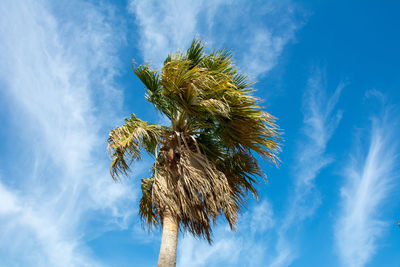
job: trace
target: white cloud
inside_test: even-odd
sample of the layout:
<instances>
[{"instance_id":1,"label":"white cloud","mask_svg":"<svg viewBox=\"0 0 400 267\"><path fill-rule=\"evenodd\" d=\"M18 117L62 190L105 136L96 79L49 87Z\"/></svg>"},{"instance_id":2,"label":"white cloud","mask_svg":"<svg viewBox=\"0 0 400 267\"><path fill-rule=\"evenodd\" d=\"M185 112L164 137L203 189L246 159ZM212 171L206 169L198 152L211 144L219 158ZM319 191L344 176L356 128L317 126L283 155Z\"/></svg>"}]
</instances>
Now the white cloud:
<instances>
[{"instance_id":1,"label":"white cloud","mask_svg":"<svg viewBox=\"0 0 400 267\"><path fill-rule=\"evenodd\" d=\"M159 65L166 57L170 52L174 52L179 48L184 48L192 40L196 33L196 19L201 7L201 2L197 1L132 1L129 7L130 11L135 14L137 24L140 26L141 37L140 46L142 52L145 60L152 64Z\"/></svg>"},{"instance_id":2,"label":"white cloud","mask_svg":"<svg viewBox=\"0 0 400 267\"><path fill-rule=\"evenodd\" d=\"M188 236L181 240L178 253L178 266L219 266L222 262L226 266L237 262L239 254L243 248L241 246L243 242L230 234L229 229L223 228L218 228L216 235L216 242L210 245L204 241L198 240L191 236Z\"/></svg>"},{"instance_id":3,"label":"white cloud","mask_svg":"<svg viewBox=\"0 0 400 267\"><path fill-rule=\"evenodd\" d=\"M6 214L14 213L19 211L21 209L20 208L17 203L17 198L10 192L1 184L0 185L0 204L1 202L0 209L0 216L4 216Z\"/></svg>"},{"instance_id":4,"label":"white cloud","mask_svg":"<svg viewBox=\"0 0 400 267\"><path fill-rule=\"evenodd\" d=\"M305 15L297 16L299 12L295 4L289 1L252 2L246 1L239 2L223 1L170 1L131 1L129 6L130 10L135 16L141 36L140 47L145 61L159 67L169 52L173 53L178 49L186 49L194 37L199 37L210 43L210 48L221 48L226 46L235 52L235 58L242 70L255 77L264 75L275 66L286 44L294 39L294 33L303 24L300 18Z\"/></svg>"},{"instance_id":5,"label":"white cloud","mask_svg":"<svg viewBox=\"0 0 400 267\"><path fill-rule=\"evenodd\" d=\"M368 145L362 147L368 147L364 154L361 146L356 148L357 153L352 153L351 159L344 173L346 179L346 183L341 189L341 202L342 208L339 214L335 229L336 245L342 262L347 266L365 266L375 253L378 248L377 240L383 234L386 223L383 220L382 208L385 201L390 195L394 180L399 175L395 173L398 162L398 154L397 153L398 145L395 133L396 129L392 121L393 115L386 110L383 115L372 118L372 125L369 135Z\"/></svg>"},{"instance_id":6,"label":"white cloud","mask_svg":"<svg viewBox=\"0 0 400 267\"><path fill-rule=\"evenodd\" d=\"M326 153L326 147L341 119L342 115L341 111L337 111L336 106L340 96L341 92L345 85L342 83L338 85L334 93L329 98L326 94L326 83L324 74L321 70L317 68L308 81L308 85L303 98L303 105L304 117L302 129L304 136L299 143L299 153L296 154L297 160L294 171L295 175L295 185L293 196L289 199L290 203L287 211L278 230L278 238L276 246L277 255L272 261L271 266L289 266L298 255L297 247L294 245L296 242L296 233L305 219L313 215L316 209L320 204L319 194L314 182L319 173L332 160Z\"/></svg>"},{"instance_id":7,"label":"white cloud","mask_svg":"<svg viewBox=\"0 0 400 267\"><path fill-rule=\"evenodd\" d=\"M17 195L0 185L2 195L0 199L12 199L12 209L4 210L4 206L11 204L2 202L3 209L0 215L0 221L2 228L0 239L7 242L2 244L0 248L3 264L8 265L22 265L35 263L38 266L100 266L100 264L87 256L85 249L76 237L69 235L70 231L66 231L61 227L60 222L50 214L38 209L31 204L26 202L25 197ZM48 207L50 206L43 203L44 206Z\"/></svg>"},{"instance_id":8,"label":"white cloud","mask_svg":"<svg viewBox=\"0 0 400 267\"><path fill-rule=\"evenodd\" d=\"M221 221L219 225L214 229L214 242L211 246L204 240L199 240L193 237L189 234L179 241L178 260L178 266L228 266L232 265L239 266L264 266L264 256L267 249L266 244L269 238L267 233L271 230L275 223L273 211L270 203L266 199L260 203L257 203L239 219L238 228L236 232L232 232L225 221Z\"/></svg>"},{"instance_id":9,"label":"white cloud","mask_svg":"<svg viewBox=\"0 0 400 267\"><path fill-rule=\"evenodd\" d=\"M122 30L114 26L120 18L114 17L112 7L106 6L95 7L88 3L77 1L59 2L54 6L47 2L27 1L3 1L0 6L0 62L1 97L5 97L8 103L10 128L2 129L13 145L13 151L21 151L2 157L1 164L2 176L0 180L0 216L1 240L8 240L0 243L0 256L4 264L28 265L33 262L38 266L91 266L100 265L91 256L85 241L111 228L126 227L131 215L136 193L127 185L113 183L108 172L109 161L106 155L106 134L110 121L115 122L120 106L120 92L115 88L114 79L119 67L116 52L125 38L117 33ZM94 225L87 229L87 225L94 219L103 223Z\"/></svg>"}]
</instances>

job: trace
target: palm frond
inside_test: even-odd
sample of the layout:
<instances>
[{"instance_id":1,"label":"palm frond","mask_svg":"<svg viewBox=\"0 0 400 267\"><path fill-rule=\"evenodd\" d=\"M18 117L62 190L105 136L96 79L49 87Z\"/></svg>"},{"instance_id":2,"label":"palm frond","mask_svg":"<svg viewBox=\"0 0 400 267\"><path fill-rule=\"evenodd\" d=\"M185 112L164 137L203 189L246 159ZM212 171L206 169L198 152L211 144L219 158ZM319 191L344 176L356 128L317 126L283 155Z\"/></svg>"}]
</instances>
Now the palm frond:
<instances>
[{"instance_id":1,"label":"palm frond","mask_svg":"<svg viewBox=\"0 0 400 267\"><path fill-rule=\"evenodd\" d=\"M160 90L159 77L160 79L158 72L151 70L149 67L145 65L140 65L137 69L132 63L132 68L135 75L139 78L149 91L153 93L158 91Z\"/></svg>"},{"instance_id":2,"label":"palm frond","mask_svg":"<svg viewBox=\"0 0 400 267\"><path fill-rule=\"evenodd\" d=\"M163 96L162 92L162 88L160 84L160 76L158 72L150 69L150 67L144 65L140 65L137 69L134 64L132 64L133 71L135 74L142 82L145 85L147 93L146 96L146 100L154 105L158 110L164 114L169 118L171 118L171 109L173 106L168 99Z\"/></svg>"},{"instance_id":3,"label":"palm frond","mask_svg":"<svg viewBox=\"0 0 400 267\"><path fill-rule=\"evenodd\" d=\"M203 55L204 44L201 41L194 39L191 44L186 53L186 58L190 61L189 68L190 69L196 66L202 61Z\"/></svg>"},{"instance_id":4,"label":"palm frond","mask_svg":"<svg viewBox=\"0 0 400 267\"><path fill-rule=\"evenodd\" d=\"M230 113L230 109L228 105L222 101L221 100L211 99L200 100L199 105L201 107L205 110L199 109L204 112L210 113L213 115L218 115L222 117L229 118Z\"/></svg>"},{"instance_id":5,"label":"palm frond","mask_svg":"<svg viewBox=\"0 0 400 267\"><path fill-rule=\"evenodd\" d=\"M163 130L161 126L150 124L137 118L133 113L130 119L125 119L125 124L110 131L108 142L109 143L108 147L112 155L112 161L110 170L112 177L116 180L120 173L127 175L130 165L133 160L137 160L141 158L141 154L140 152L141 148L145 149L148 153L153 154L160 140Z\"/></svg>"},{"instance_id":6,"label":"palm frond","mask_svg":"<svg viewBox=\"0 0 400 267\"><path fill-rule=\"evenodd\" d=\"M143 224L148 226L150 229L152 226L156 226L159 224L160 220L158 214L153 205L153 188L154 178L144 178L146 179L142 179L141 188L142 192L142 196L139 203L139 215Z\"/></svg>"},{"instance_id":7,"label":"palm frond","mask_svg":"<svg viewBox=\"0 0 400 267\"><path fill-rule=\"evenodd\" d=\"M219 119L220 128L216 131L227 147L237 149L243 151L252 150L274 163L277 164L278 160L278 154L280 150L279 142L280 140L280 131L278 127L275 123L275 118L271 115L261 109L259 105L260 101L259 99L245 93L248 89L244 90L237 90L231 91L225 95L225 100L228 104L230 108L230 119Z\"/></svg>"},{"instance_id":8,"label":"palm frond","mask_svg":"<svg viewBox=\"0 0 400 267\"><path fill-rule=\"evenodd\" d=\"M237 72L236 68L233 66L232 61L232 54L229 50L225 49L220 49L222 50L217 50L213 51L206 57L204 57L204 59L201 64L201 66L207 69L213 73L222 73L226 74L233 75Z\"/></svg>"},{"instance_id":9,"label":"palm frond","mask_svg":"<svg viewBox=\"0 0 400 267\"><path fill-rule=\"evenodd\" d=\"M264 178L265 176L262 171L257 161L251 154L248 150L247 152L241 151L234 151L230 156L225 157L223 161L219 161L217 166L220 170L224 172L230 182L233 192L236 192L238 205L243 202L242 200L247 194L249 190L255 198L258 198L258 194L255 186L257 183L258 178Z\"/></svg>"},{"instance_id":10,"label":"palm frond","mask_svg":"<svg viewBox=\"0 0 400 267\"><path fill-rule=\"evenodd\" d=\"M244 89L249 88L254 85L254 82L252 82L248 81L248 79L247 75L241 73L237 73L232 76L232 80L236 88L240 90Z\"/></svg>"},{"instance_id":11,"label":"palm frond","mask_svg":"<svg viewBox=\"0 0 400 267\"><path fill-rule=\"evenodd\" d=\"M182 110L191 115L198 113L201 101L212 99L220 101L224 91L230 86L230 78L227 74L219 73L211 74L209 70L197 66L191 69L189 67L190 62L186 60L175 60L164 65L161 75L161 80L160 82L163 87L163 95L167 98Z\"/></svg>"}]
</instances>

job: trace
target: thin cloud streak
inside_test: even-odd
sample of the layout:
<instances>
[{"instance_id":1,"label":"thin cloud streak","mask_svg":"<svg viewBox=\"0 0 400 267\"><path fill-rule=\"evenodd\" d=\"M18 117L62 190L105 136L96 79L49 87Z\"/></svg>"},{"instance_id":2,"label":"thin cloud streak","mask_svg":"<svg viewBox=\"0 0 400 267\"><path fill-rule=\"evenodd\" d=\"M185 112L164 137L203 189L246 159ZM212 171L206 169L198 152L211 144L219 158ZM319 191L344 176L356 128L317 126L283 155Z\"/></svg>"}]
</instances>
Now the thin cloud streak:
<instances>
[{"instance_id":1,"label":"thin cloud streak","mask_svg":"<svg viewBox=\"0 0 400 267\"><path fill-rule=\"evenodd\" d=\"M194 37L201 38L208 42L212 48L221 48L227 46L235 52L234 56L242 70L254 77L259 77L268 73L276 64L285 46L294 39L296 30L301 27L303 23L298 15L297 6L289 1L250 2L206 1L133 1L129 5L129 9L135 18L141 36L140 47L145 61L159 68L168 53L173 53L178 49L186 49ZM265 23L260 25L260 19Z\"/></svg>"},{"instance_id":2,"label":"thin cloud streak","mask_svg":"<svg viewBox=\"0 0 400 267\"><path fill-rule=\"evenodd\" d=\"M371 260L378 248L377 242L384 232L386 224L383 220L381 207L385 201L389 196L394 184L394 179L398 177L395 170L398 165L398 145L395 133L396 128L391 121L393 117L387 109L382 116L372 118L372 125L369 133L370 137L366 153L352 153L351 159L344 173L346 180L345 184L341 189L341 202L342 208L339 214L335 229L336 246L343 264L354 267L364 266ZM357 147L355 151L362 151L361 147Z\"/></svg>"},{"instance_id":3,"label":"thin cloud streak","mask_svg":"<svg viewBox=\"0 0 400 267\"><path fill-rule=\"evenodd\" d=\"M304 117L302 129L304 137L299 143L299 153L296 154L297 160L295 170L296 174L294 184L293 194L287 211L278 230L278 238L276 246L277 255L271 260L271 266L289 266L298 256L298 250L296 246L296 234L305 219L311 217L320 204L319 192L315 187L315 180L321 170L330 163L332 162L332 158L326 154L326 147L342 117L342 112L337 110L336 106L345 84L340 82L333 94L329 98L326 94L326 83L323 71L317 68L308 81L307 87L303 99L303 109Z\"/></svg>"},{"instance_id":4,"label":"thin cloud streak","mask_svg":"<svg viewBox=\"0 0 400 267\"><path fill-rule=\"evenodd\" d=\"M106 144L105 128L109 128L108 121L117 117L111 107L117 109L120 104L114 78L118 71L117 49L123 40L115 37L115 32L121 31L113 26L117 18L111 16L112 8L107 6L95 7L90 4L78 1L60 2L56 7L46 2L27 1L19 2L5 1L0 6L0 62L0 79L2 87L1 97L6 97L10 114L7 120L11 121L9 130L5 133L14 146L13 151L23 151L6 162L1 162L2 177L0 177L0 239L8 241L0 243L0 256L3 264L10 265L63 266L96 266L101 264L92 257L86 242L107 230L127 227L135 199L135 193L129 187L114 183L107 172L109 164L105 151ZM60 6L74 11L69 15L56 13ZM87 225L94 221L103 223L94 225L88 229Z\"/></svg>"}]
</instances>

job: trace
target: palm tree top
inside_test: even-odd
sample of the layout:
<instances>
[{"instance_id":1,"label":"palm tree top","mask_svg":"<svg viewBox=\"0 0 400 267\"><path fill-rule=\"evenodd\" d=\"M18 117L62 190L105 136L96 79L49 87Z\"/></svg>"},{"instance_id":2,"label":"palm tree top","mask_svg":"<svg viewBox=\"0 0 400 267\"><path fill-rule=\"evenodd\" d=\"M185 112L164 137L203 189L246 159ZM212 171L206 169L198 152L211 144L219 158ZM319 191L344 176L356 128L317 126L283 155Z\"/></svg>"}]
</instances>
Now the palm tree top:
<instances>
[{"instance_id":1,"label":"palm tree top","mask_svg":"<svg viewBox=\"0 0 400 267\"><path fill-rule=\"evenodd\" d=\"M253 95L253 83L233 65L231 52L225 49L217 50L206 53L204 43L195 39L185 53L177 53L167 57L160 72L145 65L133 66L133 71L146 87L146 99L171 121L170 125L161 126L142 121L133 114L122 126L110 131L109 146L112 155L111 174L116 181L121 174L127 175L132 161L140 159L142 150L155 156L155 162L152 168L153 174L151 178L142 179L142 197L140 201L139 214L146 225L159 225L166 211L179 220L181 229L195 235L204 237L211 243L211 221L215 223L217 216L223 213L232 229L237 221L237 213L242 206L249 190L257 198L256 181L263 177L263 173L254 155L259 154L274 164L278 162L280 131L273 116L262 109L260 105L261 100Z\"/></svg>"}]
</instances>

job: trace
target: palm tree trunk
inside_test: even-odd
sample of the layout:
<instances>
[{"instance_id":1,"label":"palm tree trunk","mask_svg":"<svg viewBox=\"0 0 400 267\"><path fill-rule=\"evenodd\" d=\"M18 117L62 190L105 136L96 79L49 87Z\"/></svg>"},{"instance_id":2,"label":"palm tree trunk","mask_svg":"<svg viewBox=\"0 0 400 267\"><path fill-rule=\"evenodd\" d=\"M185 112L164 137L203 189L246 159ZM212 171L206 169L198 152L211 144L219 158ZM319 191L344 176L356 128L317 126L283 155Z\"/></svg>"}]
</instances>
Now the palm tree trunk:
<instances>
[{"instance_id":1,"label":"palm tree trunk","mask_svg":"<svg viewBox=\"0 0 400 267\"><path fill-rule=\"evenodd\" d=\"M177 247L178 229L179 224L177 220L173 218L169 212L164 212L162 236L161 244L158 262L158 267L176 267L176 251Z\"/></svg>"}]
</instances>

